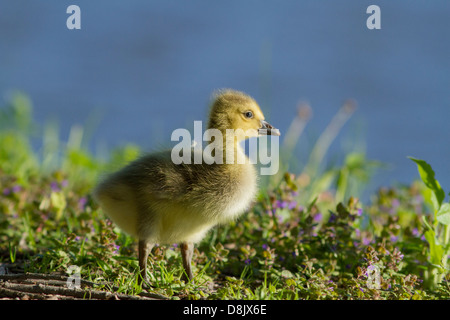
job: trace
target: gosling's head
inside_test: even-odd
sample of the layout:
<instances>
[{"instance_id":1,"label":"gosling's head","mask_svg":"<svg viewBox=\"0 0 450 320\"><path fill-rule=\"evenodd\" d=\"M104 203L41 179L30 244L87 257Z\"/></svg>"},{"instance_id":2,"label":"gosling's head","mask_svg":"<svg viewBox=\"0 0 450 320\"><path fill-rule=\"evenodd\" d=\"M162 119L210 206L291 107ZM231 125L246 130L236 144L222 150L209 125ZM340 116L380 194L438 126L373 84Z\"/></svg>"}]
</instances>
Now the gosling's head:
<instances>
[{"instance_id":1,"label":"gosling's head","mask_svg":"<svg viewBox=\"0 0 450 320\"><path fill-rule=\"evenodd\" d=\"M275 135L279 136L280 132L268 123L266 122L263 114L260 108L254 99L243 92L228 89L219 91L214 95L214 99L210 111L208 128L214 128L220 130L223 134L228 129L238 130L240 129L246 134L238 136L242 139L252 137L256 137L260 135Z\"/></svg>"}]
</instances>

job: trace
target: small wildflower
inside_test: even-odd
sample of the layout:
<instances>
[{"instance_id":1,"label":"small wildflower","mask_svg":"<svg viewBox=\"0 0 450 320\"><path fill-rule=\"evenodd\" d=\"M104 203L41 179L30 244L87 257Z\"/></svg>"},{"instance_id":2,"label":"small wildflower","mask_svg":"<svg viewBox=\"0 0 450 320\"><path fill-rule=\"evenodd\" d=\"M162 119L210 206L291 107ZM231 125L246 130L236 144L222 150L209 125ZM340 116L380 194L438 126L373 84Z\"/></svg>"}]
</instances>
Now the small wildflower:
<instances>
[{"instance_id":1,"label":"small wildflower","mask_svg":"<svg viewBox=\"0 0 450 320\"><path fill-rule=\"evenodd\" d=\"M282 215L277 215L277 219L278 223L283 223L284 219Z\"/></svg>"},{"instance_id":2,"label":"small wildflower","mask_svg":"<svg viewBox=\"0 0 450 320\"><path fill-rule=\"evenodd\" d=\"M288 205L288 209L290 210L294 209L297 205L297 202L295 201L290 201Z\"/></svg>"},{"instance_id":3,"label":"small wildflower","mask_svg":"<svg viewBox=\"0 0 450 320\"><path fill-rule=\"evenodd\" d=\"M393 208L397 208L400 204L400 201L397 199L392 199L391 204Z\"/></svg>"},{"instance_id":4,"label":"small wildflower","mask_svg":"<svg viewBox=\"0 0 450 320\"><path fill-rule=\"evenodd\" d=\"M372 241L368 238L364 237L362 240L362 242L364 246L368 246L371 242Z\"/></svg>"},{"instance_id":5,"label":"small wildflower","mask_svg":"<svg viewBox=\"0 0 450 320\"><path fill-rule=\"evenodd\" d=\"M313 218L313 221L316 222L320 222L322 219L322 215L319 211Z\"/></svg>"},{"instance_id":6,"label":"small wildflower","mask_svg":"<svg viewBox=\"0 0 450 320\"><path fill-rule=\"evenodd\" d=\"M50 186L52 191L55 192L61 191L60 190L59 186L57 182L51 182Z\"/></svg>"},{"instance_id":7,"label":"small wildflower","mask_svg":"<svg viewBox=\"0 0 450 320\"><path fill-rule=\"evenodd\" d=\"M282 207L283 209L288 207L289 203L286 201L282 201L281 205L281 209Z\"/></svg>"},{"instance_id":8,"label":"small wildflower","mask_svg":"<svg viewBox=\"0 0 450 320\"><path fill-rule=\"evenodd\" d=\"M16 185L12 188L12 192L15 193L19 192L23 189L22 188L20 185Z\"/></svg>"},{"instance_id":9,"label":"small wildflower","mask_svg":"<svg viewBox=\"0 0 450 320\"><path fill-rule=\"evenodd\" d=\"M251 263L251 260L249 259L245 259L244 262L247 266L248 265Z\"/></svg>"},{"instance_id":10,"label":"small wildflower","mask_svg":"<svg viewBox=\"0 0 450 320\"><path fill-rule=\"evenodd\" d=\"M81 197L78 202L78 208L80 211L84 211L85 209L86 203L87 205L87 198L85 197Z\"/></svg>"},{"instance_id":11,"label":"small wildflower","mask_svg":"<svg viewBox=\"0 0 450 320\"><path fill-rule=\"evenodd\" d=\"M276 208L281 208L282 204L283 203L279 200L275 200L273 207Z\"/></svg>"},{"instance_id":12,"label":"small wildflower","mask_svg":"<svg viewBox=\"0 0 450 320\"><path fill-rule=\"evenodd\" d=\"M332 212L329 218L329 222L328 220L329 223L334 223L337 219L337 215L333 213Z\"/></svg>"},{"instance_id":13,"label":"small wildflower","mask_svg":"<svg viewBox=\"0 0 450 320\"><path fill-rule=\"evenodd\" d=\"M268 246L267 244L263 244L262 246L263 250L265 250L269 247Z\"/></svg>"},{"instance_id":14,"label":"small wildflower","mask_svg":"<svg viewBox=\"0 0 450 320\"><path fill-rule=\"evenodd\" d=\"M5 195L6 196L11 194L11 189L9 188L5 188L3 191L3 195Z\"/></svg>"}]
</instances>

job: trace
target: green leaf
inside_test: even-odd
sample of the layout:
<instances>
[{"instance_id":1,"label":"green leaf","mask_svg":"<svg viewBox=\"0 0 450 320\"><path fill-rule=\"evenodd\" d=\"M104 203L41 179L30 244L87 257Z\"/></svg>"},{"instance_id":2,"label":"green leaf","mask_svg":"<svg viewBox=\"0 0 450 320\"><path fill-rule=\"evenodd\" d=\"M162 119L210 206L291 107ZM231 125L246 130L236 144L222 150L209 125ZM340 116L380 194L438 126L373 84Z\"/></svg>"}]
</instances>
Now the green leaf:
<instances>
[{"instance_id":1,"label":"green leaf","mask_svg":"<svg viewBox=\"0 0 450 320\"><path fill-rule=\"evenodd\" d=\"M433 229L427 221L425 216L422 216L422 219L424 223L428 229L434 232Z\"/></svg>"},{"instance_id":2,"label":"green leaf","mask_svg":"<svg viewBox=\"0 0 450 320\"><path fill-rule=\"evenodd\" d=\"M294 276L294 274L288 270L284 270L281 272L281 276L285 278L293 278ZM295 281L294 282L295 284Z\"/></svg>"},{"instance_id":3,"label":"green leaf","mask_svg":"<svg viewBox=\"0 0 450 320\"><path fill-rule=\"evenodd\" d=\"M444 252L442 245L440 245L435 236L435 234L433 230L427 230L424 235L430 247L430 263L432 264L439 265L441 262Z\"/></svg>"},{"instance_id":4,"label":"green leaf","mask_svg":"<svg viewBox=\"0 0 450 320\"><path fill-rule=\"evenodd\" d=\"M430 165L424 160L416 159L412 157L407 157L417 164L419 173L422 180L427 187L432 190L436 198L437 203L434 203L436 212L440 207L445 197L445 192L441 187L439 183L435 178L435 173Z\"/></svg>"},{"instance_id":5,"label":"green leaf","mask_svg":"<svg viewBox=\"0 0 450 320\"><path fill-rule=\"evenodd\" d=\"M450 225L450 203L445 203L443 204L442 204L439 210L436 215L436 219L441 223L445 225Z\"/></svg>"}]
</instances>

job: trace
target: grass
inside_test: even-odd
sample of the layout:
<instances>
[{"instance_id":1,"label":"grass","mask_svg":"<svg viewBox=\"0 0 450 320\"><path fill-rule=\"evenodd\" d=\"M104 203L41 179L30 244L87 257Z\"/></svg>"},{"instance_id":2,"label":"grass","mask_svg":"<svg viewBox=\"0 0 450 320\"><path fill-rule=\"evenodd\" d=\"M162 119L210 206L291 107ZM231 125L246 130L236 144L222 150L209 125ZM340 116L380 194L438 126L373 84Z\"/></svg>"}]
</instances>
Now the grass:
<instances>
[{"instance_id":1,"label":"grass","mask_svg":"<svg viewBox=\"0 0 450 320\"><path fill-rule=\"evenodd\" d=\"M437 208L428 187L420 181L407 185L397 185L379 189L368 203L360 203L357 192L370 180L370 174L378 164L365 158L364 153L351 151L340 164L328 165L323 161L326 151L353 110L346 104L313 148L310 160L295 174L288 171L296 163L293 157L284 161L282 173L268 181L254 206L236 222L216 228L196 247L193 261L194 281L187 283L181 280L183 272L180 253L176 245L155 247L150 257L148 266L152 292L176 299L450 299L450 290L447 266L448 254L448 228L431 223L430 229L424 222L439 216L441 221L446 221L441 209L443 198ZM110 171L135 158L141 150L132 145L113 151L107 161L94 156L83 146L83 129L75 126L67 143L61 142L55 128L46 127L41 129L33 122L31 103L27 97L18 93L0 111L0 263L21 266L25 272L40 273L61 272L67 274L77 265L82 279L98 283L98 289L136 295L143 290L137 283L138 267L136 241L123 233L111 223L93 201L89 193L101 172ZM303 129L310 116L299 111L299 116L295 119L283 152L290 154ZM444 265L438 266L433 258L438 245ZM32 147L32 139L41 139L43 147L37 152ZM431 227L436 237L431 243Z\"/></svg>"}]
</instances>

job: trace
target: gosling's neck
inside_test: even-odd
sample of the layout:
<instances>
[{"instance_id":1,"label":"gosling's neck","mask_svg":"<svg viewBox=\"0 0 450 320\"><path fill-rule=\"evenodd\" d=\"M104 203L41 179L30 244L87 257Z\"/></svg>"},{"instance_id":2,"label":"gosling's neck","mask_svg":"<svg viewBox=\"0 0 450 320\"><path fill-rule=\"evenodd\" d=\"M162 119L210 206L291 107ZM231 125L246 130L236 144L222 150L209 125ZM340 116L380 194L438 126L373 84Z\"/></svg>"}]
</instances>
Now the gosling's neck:
<instances>
[{"instance_id":1,"label":"gosling's neck","mask_svg":"<svg viewBox=\"0 0 450 320\"><path fill-rule=\"evenodd\" d=\"M211 151L211 154L214 158L216 163L228 165L238 165L249 164L250 162L243 149L241 145L241 141L240 137L230 133L227 135L226 130L221 131L221 139L216 136L214 137L212 142L206 147Z\"/></svg>"}]
</instances>

